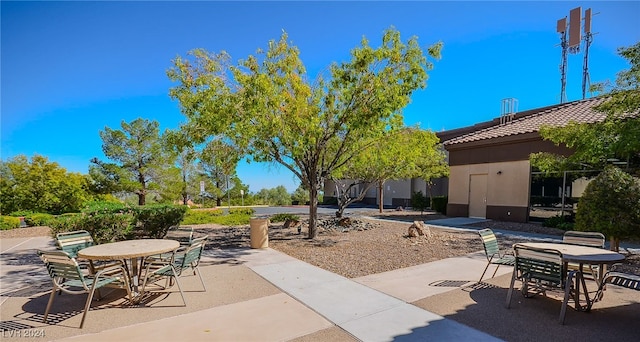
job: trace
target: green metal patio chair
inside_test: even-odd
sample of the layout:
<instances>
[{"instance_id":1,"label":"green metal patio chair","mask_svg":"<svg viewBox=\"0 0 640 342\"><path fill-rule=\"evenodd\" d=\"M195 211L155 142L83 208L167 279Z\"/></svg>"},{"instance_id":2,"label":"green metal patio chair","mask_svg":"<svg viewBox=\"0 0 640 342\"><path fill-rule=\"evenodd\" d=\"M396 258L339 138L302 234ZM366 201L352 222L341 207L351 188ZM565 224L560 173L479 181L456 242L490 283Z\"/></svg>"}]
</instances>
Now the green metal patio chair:
<instances>
[{"instance_id":1,"label":"green metal patio chair","mask_svg":"<svg viewBox=\"0 0 640 342\"><path fill-rule=\"evenodd\" d=\"M603 292L608 284L614 285L615 286L622 287L638 291L640 291L640 275L615 270L620 264L615 264L610 268L612 269L603 275L603 279L599 286L594 298L599 300L603 297Z\"/></svg>"},{"instance_id":2,"label":"green metal patio chair","mask_svg":"<svg viewBox=\"0 0 640 342\"><path fill-rule=\"evenodd\" d=\"M563 243L573 244L586 246L590 247L605 248L605 237L602 233L596 232L568 231L563 234ZM594 279L599 279L599 275L600 269L599 265L588 265L587 267L589 272ZM568 265L568 270L580 270L579 264L570 262ZM585 273L583 268L583 270L583 276Z\"/></svg>"},{"instance_id":3,"label":"green metal patio chair","mask_svg":"<svg viewBox=\"0 0 640 342\"><path fill-rule=\"evenodd\" d=\"M489 266L493 264L497 265L492 277L493 278L497 272L498 268L502 265L506 265L513 266L515 262L515 259L513 255L501 252L499 248L498 242L496 237L492 230L488 228L481 230L478 232L482 240L487 260L487 264L478 282L481 282Z\"/></svg>"},{"instance_id":4,"label":"green metal patio chair","mask_svg":"<svg viewBox=\"0 0 640 342\"><path fill-rule=\"evenodd\" d=\"M183 246L174 251L169 259L154 257L145 260L145 273L142 288L142 292L144 292L148 284L155 283L163 279L167 280L164 286L156 284L163 289L167 289L173 285L172 280L175 280L181 295L184 304L186 307L186 302L183 291L178 278L182 276L184 271L189 268L193 271L194 275L198 275L205 292L206 287L198 267L208 236L204 236L199 238L193 239L189 246Z\"/></svg>"},{"instance_id":5,"label":"green metal patio chair","mask_svg":"<svg viewBox=\"0 0 640 342\"><path fill-rule=\"evenodd\" d=\"M82 328L95 291L98 291L98 296L100 296L99 289L103 287L114 287L126 289L130 301L132 301L132 295L125 271L122 266L117 266L103 269L93 276L85 275L75 258L72 258L67 252L61 251L48 251L38 250L37 253L45 265L53 283L53 287L44 315L43 322L46 323L49 312L51 308L57 291L61 291L70 294L88 294L79 328Z\"/></svg>"},{"instance_id":6,"label":"green metal patio chair","mask_svg":"<svg viewBox=\"0 0 640 342\"><path fill-rule=\"evenodd\" d=\"M573 270L567 274L562 258L562 254L558 251L554 250L532 248L516 244L514 245L515 259L515 263L511 281L506 300L506 308L510 307L514 286L516 279L522 281L521 292L526 297L531 297L530 287L534 292L534 294L541 294L545 296L548 290L559 290L564 291L564 295L559 318L559 323L564 324L567 305L570 297L577 303L579 302L574 290L575 286L578 286L578 278L582 283L583 289L586 289L583 279L579 271Z\"/></svg>"},{"instance_id":7,"label":"green metal patio chair","mask_svg":"<svg viewBox=\"0 0 640 342\"><path fill-rule=\"evenodd\" d=\"M85 230L76 230L78 231L64 232L56 234L56 244L59 249L69 254L70 257L77 259L77 254L79 250L89 247L94 246L95 242L89 232ZM122 263L119 261L100 261L96 262L89 260L88 262L90 274L94 274L103 269L117 266ZM80 264L84 264L87 260L80 260Z\"/></svg>"}]
</instances>

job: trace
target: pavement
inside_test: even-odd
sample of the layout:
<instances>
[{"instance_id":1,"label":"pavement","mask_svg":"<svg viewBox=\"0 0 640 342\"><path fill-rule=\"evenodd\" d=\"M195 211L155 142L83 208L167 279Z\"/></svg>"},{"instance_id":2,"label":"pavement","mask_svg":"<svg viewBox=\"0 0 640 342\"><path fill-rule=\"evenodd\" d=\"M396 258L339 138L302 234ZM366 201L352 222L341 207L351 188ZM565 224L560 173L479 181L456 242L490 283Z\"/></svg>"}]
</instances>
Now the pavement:
<instances>
[{"instance_id":1,"label":"pavement","mask_svg":"<svg viewBox=\"0 0 640 342\"><path fill-rule=\"evenodd\" d=\"M47 237L17 239L1 240L0 323L2 340L110 341L114 340L161 341L189 340L244 341L438 341L637 340L635 326L640 316L640 292L611 287L590 313L568 310L565 326L556 323L561 303L554 295L526 299L516 293L510 310L504 306L512 268L501 266L495 277L476 283L487 262L482 252L353 279L349 279L314 266L272 249L208 249L199 268L207 286L206 292L195 275L180 278L188 305L183 307L176 288L146 297L140 305L133 306L123 299L119 290L104 294L102 299L93 303L83 329L78 329L85 296L60 295L56 297L48 323L41 322L51 286L48 276L34 252L35 248L53 248L53 242ZM439 226L430 221L429 226L452 228L451 220Z\"/></svg>"}]
</instances>

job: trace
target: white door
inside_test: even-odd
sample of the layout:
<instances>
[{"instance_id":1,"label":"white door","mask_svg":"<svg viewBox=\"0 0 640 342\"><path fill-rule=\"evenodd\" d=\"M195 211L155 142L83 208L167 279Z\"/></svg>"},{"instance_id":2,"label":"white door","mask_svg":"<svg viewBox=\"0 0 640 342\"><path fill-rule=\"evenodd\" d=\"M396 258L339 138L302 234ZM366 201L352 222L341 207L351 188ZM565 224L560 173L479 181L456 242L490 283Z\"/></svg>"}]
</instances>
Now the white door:
<instances>
[{"instance_id":1,"label":"white door","mask_svg":"<svg viewBox=\"0 0 640 342\"><path fill-rule=\"evenodd\" d=\"M486 209L487 203L486 199L487 193L487 174L478 174L476 175L470 175L469 198L469 217L480 218L486 218Z\"/></svg>"}]
</instances>

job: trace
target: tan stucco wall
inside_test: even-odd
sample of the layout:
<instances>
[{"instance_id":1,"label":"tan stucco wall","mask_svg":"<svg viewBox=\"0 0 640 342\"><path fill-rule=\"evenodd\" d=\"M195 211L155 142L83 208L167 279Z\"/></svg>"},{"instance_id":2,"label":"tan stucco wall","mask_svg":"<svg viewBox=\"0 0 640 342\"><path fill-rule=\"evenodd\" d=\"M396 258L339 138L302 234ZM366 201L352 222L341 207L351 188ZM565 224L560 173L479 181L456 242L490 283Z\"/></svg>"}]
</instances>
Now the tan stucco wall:
<instances>
[{"instance_id":1,"label":"tan stucco wall","mask_svg":"<svg viewBox=\"0 0 640 342\"><path fill-rule=\"evenodd\" d=\"M510 206L528 206L529 198L530 174L530 166L529 161L516 161L509 162L478 164L454 166L450 166L449 195L449 203L458 204L469 204L469 183L470 175L481 174L487 174L487 205Z\"/></svg>"}]
</instances>

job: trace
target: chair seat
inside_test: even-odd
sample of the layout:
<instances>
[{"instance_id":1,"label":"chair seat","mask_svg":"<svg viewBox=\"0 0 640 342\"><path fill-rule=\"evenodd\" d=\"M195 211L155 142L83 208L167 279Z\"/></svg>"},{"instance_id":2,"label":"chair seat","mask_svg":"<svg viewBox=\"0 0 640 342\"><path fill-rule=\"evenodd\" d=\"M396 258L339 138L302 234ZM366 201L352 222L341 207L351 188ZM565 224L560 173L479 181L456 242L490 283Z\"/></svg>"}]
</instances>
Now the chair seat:
<instances>
[{"instance_id":1,"label":"chair seat","mask_svg":"<svg viewBox=\"0 0 640 342\"><path fill-rule=\"evenodd\" d=\"M515 257L512 255L505 255L500 258L496 260L492 260L491 262L492 264L507 265L513 266L515 263Z\"/></svg>"},{"instance_id":2,"label":"chair seat","mask_svg":"<svg viewBox=\"0 0 640 342\"><path fill-rule=\"evenodd\" d=\"M626 273L616 272L609 272L606 276L603 283L608 283L619 286L635 290L640 291L640 276Z\"/></svg>"}]
</instances>

